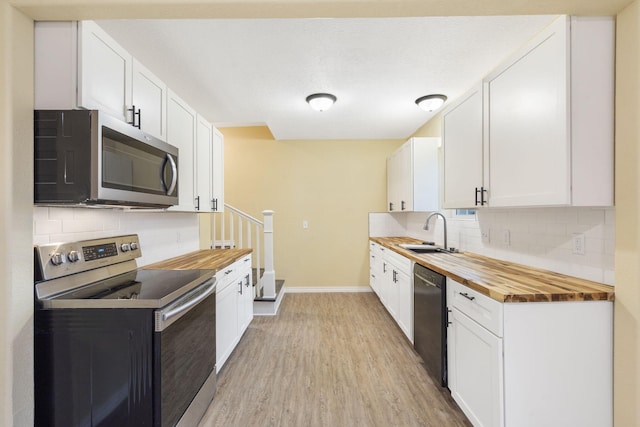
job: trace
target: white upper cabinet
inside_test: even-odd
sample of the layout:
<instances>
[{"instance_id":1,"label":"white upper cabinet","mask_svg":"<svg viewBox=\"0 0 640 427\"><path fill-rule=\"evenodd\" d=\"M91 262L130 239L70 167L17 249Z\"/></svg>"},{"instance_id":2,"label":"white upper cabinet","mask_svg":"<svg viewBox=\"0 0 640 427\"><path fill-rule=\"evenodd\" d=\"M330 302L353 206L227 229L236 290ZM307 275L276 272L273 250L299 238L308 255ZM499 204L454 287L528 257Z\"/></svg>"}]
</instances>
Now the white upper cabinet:
<instances>
[{"instance_id":1,"label":"white upper cabinet","mask_svg":"<svg viewBox=\"0 0 640 427\"><path fill-rule=\"evenodd\" d=\"M134 115L134 124L140 127L141 130L162 140L166 140L166 124L167 86L149 70L146 68L134 58L133 63L132 104L131 108Z\"/></svg>"},{"instance_id":2,"label":"white upper cabinet","mask_svg":"<svg viewBox=\"0 0 640 427\"><path fill-rule=\"evenodd\" d=\"M613 206L614 84L615 25L612 17L564 17L559 18L499 66L480 83L443 112L444 178L444 207L449 208L465 208L484 205L496 207L531 206Z\"/></svg>"},{"instance_id":3,"label":"white upper cabinet","mask_svg":"<svg viewBox=\"0 0 640 427\"><path fill-rule=\"evenodd\" d=\"M387 207L390 212L413 211L434 211L439 209L439 185L438 148L441 138L430 138L416 137L409 140L391 155L387 161Z\"/></svg>"},{"instance_id":4,"label":"white upper cabinet","mask_svg":"<svg viewBox=\"0 0 640 427\"><path fill-rule=\"evenodd\" d=\"M485 138L489 145L487 164L489 179L488 200L489 206L541 206L562 205L605 206L613 204L613 135L614 59L615 28L613 17L561 17L485 78L487 99Z\"/></svg>"},{"instance_id":5,"label":"white upper cabinet","mask_svg":"<svg viewBox=\"0 0 640 427\"><path fill-rule=\"evenodd\" d=\"M78 105L84 108L102 110L126 122L126 109L131 103L132 71L132 56L93 21L80 21L78 27Z\"/></svg>"},{"instance_id":6,"label":"white upper cabinet","mask_svg":"<svg viewBox=\"0 0 640 427\"><path fill-rule=\"evenodd\" d=\"M444 208L466 208L480 205L486 197L483 181L483 87L482 83L478 83L473 88L445 110L442 115L443 125L444 176L443 195L443 202Z\"/></svg>"},{"instance_id":7,"label":"white upper cabinet","mask_svg":"<svg viewBox=\"0 0 640 427\"><path fill-rule=\"evenodd\" d=\"M212 180L212 210L216 212L222 212L224 209L224 137L222 133L214 127L213 129L212 154Z\"/></svg>"},{"instance_id":8,"label":"white upper cabinet","mask_svg":"<svg viewBox=\"0 0 640 427\"><path fill-rule=\"evenodd\" d=\"M196 157L196 210L202 212L210 212L213 210L212 196L212 165L213 161L212 154L213 130L212 125L201 116L197 115Z\"/></svg>"},{"instance_id":9,"label":"white upper cabinet","mask_svg":"<svg viewBox=\"0 0 640 427\"><path fill-rule=\"evenodd\" d=\"M166 85L135 59L93 21L72 22L35 22L35 109L72 109L81 108L102 111L119 119L140 128L147 133L162 140L166 140Z\"/></svg>"},{"instance_id":10,"label":"white upper cabinet","mask_svg":"<svg viewBox=\"0 0 640 427\"><path fill-rule=\"evenodd\" d=\"M196 132L197 114L195 110L169 89L168 91L167 114L167 142L172 145L176 146L179 150L178 161L178 188L179 204L170 208L171 210L186 211L196 211L197 202L196 197L195 179L196 167L194 153L194 148L196 144Z\"/></svg>"}]
</instances>

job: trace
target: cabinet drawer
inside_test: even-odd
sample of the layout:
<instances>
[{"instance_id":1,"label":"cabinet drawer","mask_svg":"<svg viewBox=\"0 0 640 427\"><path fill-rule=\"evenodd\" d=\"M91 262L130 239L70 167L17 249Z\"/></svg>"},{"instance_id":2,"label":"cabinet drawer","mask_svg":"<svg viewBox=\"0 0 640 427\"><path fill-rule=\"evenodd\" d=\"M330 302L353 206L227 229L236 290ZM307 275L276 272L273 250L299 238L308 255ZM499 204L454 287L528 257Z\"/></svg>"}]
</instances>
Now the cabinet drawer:
<instances>
[{"instance_id":1,"label":"cabinet drawer","mask_svg":"<svg viewBox=\"0 0 640 427\"><path fill-rule=\"evenodd\" d=\"M412 275L412 261L409 259L391 250L387 250L384 255L386 262L392 264L398 270L410 276Z\"/></svg>"},{"instance_id":2,"label":"cabinet drawer","mask_svg":"<svg viewBox=\"0 0 640 427\"><path fill-rule=\"evenodd\" d=\"M499 302L492 299L478 292L451 279L447 279L447 286L452 290L447 294L452 296L451 300L447 304L456 308L487 329L491 332L499 337L503 337L503 305Z\"/></svg>"},{"instance_id":3,"label":"cabinet drawer","mask_svg":"<svg viewBox=\"0 0 640 427\"><path fill-rule=\"evenodd\" d=\"M217 285L217 294L226 288L226 287L235 282L235 280L239 275L243 271L247 269L251 270L251 255L247 255L241 259L229 265L224 267L217 271L216 275Z\"/></svg>"}]
</instances>

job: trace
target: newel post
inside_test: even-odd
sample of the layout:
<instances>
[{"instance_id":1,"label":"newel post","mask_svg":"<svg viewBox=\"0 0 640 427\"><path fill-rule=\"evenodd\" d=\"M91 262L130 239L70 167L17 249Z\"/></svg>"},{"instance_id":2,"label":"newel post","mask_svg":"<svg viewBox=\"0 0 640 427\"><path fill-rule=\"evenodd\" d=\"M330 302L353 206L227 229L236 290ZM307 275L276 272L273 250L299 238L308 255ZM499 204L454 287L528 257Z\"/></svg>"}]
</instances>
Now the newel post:
<instances>
[{"instance_id":1,"label":"newel post","mask_svg":"<svg viewBox=\"0 0 640 427\"><path fill-rule=\"evenodd\" d=\"M276 298L276 283L274 265L273 231L273 219L274 211L270 210L266 210L262 212L263 216L264 230L263 228L264 236L264 269L265 269L263 277L263 298Z\"/></svg>"}]
</instances>

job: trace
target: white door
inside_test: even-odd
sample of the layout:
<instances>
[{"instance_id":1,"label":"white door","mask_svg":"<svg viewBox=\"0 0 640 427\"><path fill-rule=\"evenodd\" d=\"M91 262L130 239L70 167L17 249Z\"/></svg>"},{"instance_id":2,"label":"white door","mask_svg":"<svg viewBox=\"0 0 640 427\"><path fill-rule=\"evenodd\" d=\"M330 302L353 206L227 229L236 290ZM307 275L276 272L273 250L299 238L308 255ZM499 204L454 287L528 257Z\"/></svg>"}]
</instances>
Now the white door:
<instances>
[{"instance_id":1,"label":"white door","mask_svg":"<svg viewBox=\"0 0 640 427\"><path fill-rule=\"evenodd\" d=\"M166 105L167 87L162 81L136 60L133 58L132 106L135 114L134 123L139 126L141 130L166 142Z\"/></svg>"},{"instance_id":2,"label":"white door","mask_svg":"<svg viewBox=\"0 0 640 427\"><path fill-rule=\"evenodd\" d=\"M222 133L214 127L212 137L212 198L211 202L213 211L220 212L224 211L224 137Z\"/></svg>"},{"instance_id":3,"label":"white door","mask_svg":"<svg viewBox=\"0 0 640 427\"><path fill-rule=\"evenodd\" d=\"M101 110L126 122L126 106L131 105L132 69L132 56L116 42L93 21L81 21L78 25L79 42L78 75L79 80L78 89L78 105L85 108Z\"/></svg>"},{"instance_id":4,"label":"white door","mask_svg":"<svg viewBox=\"0 0 640 427\"><path fill-rule=\"evenodd\" d=\"M397 270L396 279L397 279L398 297L398 308L397 323L410 341L412 344L414 340L413 331L413 289L411 276L405 272Z\"/></svg>"},{"instance_id":5,"label":"white door","mask_svg":"<svg viewBox=\"0 0 640 427\"><path fill-rule=\"evenodd\" d=\"M476 189L483 187L483 94L481 82L443 113L442 125L443 129L444 173L444 188L443 203L445 208L468 208L476 206Z\"/></svg>"},{"instance_id":6,"label":"white door","mask_svg":"<svg viewBox=\"0 0 640 427\"><path fill-rule=\"evenodd\" d=\"M503 402L503 379L502 340L455 308L453 308L451 319L452 324L449 330L453 344L452 348L448 349L449 365L453 374L449 377L452 396L475 427L500 427L504 425Z\"/></svg>"},{"instance_id":7,"label":"white door","mask_svg":"<svg viewBox=\"0 0 640 427\"><path fill-rule=\"evenodd\" d=\"M216 350L217 372L219 372L233 350L238 336L238 290L237 281L234 280L233 283L216 293Z\"/></svg>"},{"instance_id":8,"label":"white door","mask_svg":"<svg viewBox=\"0 0 640 427\"><path fill-rule=\"evenodd\" d=\"M411 140L402 146L397 160L396 181L397 179L399 205L398 207L400 211L413 211L413 192L414 188L413 183L413 141Z\"/></svg>"},{"instance_id":9,"label":"white door","mask_svg":"<svg viewBox=\"0 0 640 427\"><path fill-rule=\"evenodd\" d=\"M569 115L569 89L570 56L568 50L568 19L559 19L517 55L485 79L488 91L489 193L489 204L494 207L505 206L566 205L571 203L570 187L571 183Z\"/></svg>"},{"instance_id":10,"label":"white door","mask_svg":"<svg viewBox=\"0 0 640 427\"><path fill-rule=\"evenodd\" d=\"M253 318L253 302L254 298L252 280L252 273L250 268L248 268L243 270L239 278L241 285L241 289L239 311L239 335L243 334L249 325Z\"/></svg>"},{"instance_id":11,"label":"white door","mask_svg":"<svg viewBox=\"0 0 640 427\"><path fill-rule=\"evenodd\" d=\"M203 212L211 212L213 207L211 200L212 200L212 165L213 161L212 156L212 146L213 130L211 124L198 114L197 119L196 154L196 210Z\"/></svg>"},{"instance_id":12,"label":"white door","mask_svg":"<svg viewBox=\"0 0 640 427\"><path fill-rule=\"evenodd\" d=\"M172 210L187 211L195 211L196 206L195 193L195 168L194 150L196 135L196 124L197 116L195 111L174 93L168 89L167 124L167 142L179 148L178 166L179 170L178 177L179 206L168 208Z\"/></svg>"},{"instance_id":13,"label":"white door","mask_svg":"<svg viewBox=\"0 0 640 427\"><path fill-rule=\"evenodd\" d=\"M396 159L397 155L395 153L386 160L387 172L387 210L391 212L399 210L399 205L397 199L397 181L396 172L397 168L396 163Z\"/></svg>"}]
</instances>

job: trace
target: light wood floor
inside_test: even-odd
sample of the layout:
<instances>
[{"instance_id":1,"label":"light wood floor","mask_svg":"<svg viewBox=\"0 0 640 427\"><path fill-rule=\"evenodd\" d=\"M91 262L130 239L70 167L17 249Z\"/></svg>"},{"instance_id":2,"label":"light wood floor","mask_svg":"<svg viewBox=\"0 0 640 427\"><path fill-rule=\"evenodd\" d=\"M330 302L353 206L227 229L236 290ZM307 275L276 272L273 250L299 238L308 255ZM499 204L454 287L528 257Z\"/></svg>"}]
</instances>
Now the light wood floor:
<instances>
[{"instance_id":1,"label":"light wood floor","mask_svg":"<svg viewBox=\"0 0 640 427\"><path fill-rule=\"evenodd\" d=\"M277 317L256 317L218 377L218 391L199 427L228 426L252 427L257 426L430 426L437 427L470 425L447 391L435 386L422 365L419 357L373 293L329 293L325 294L286 294Z\"/></svg>"}]
</instances>

